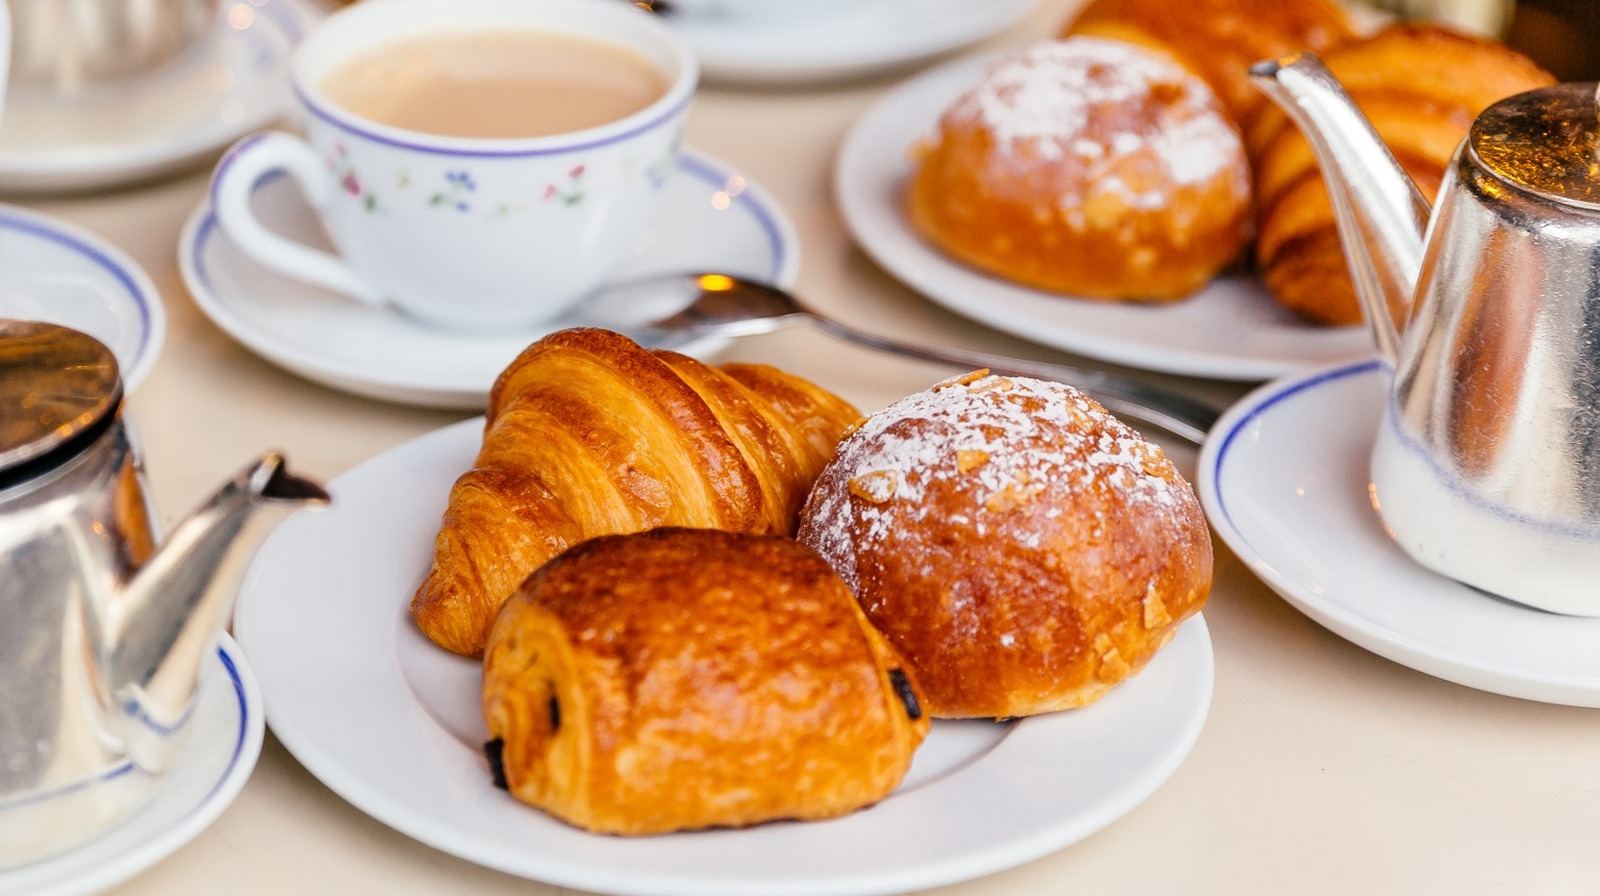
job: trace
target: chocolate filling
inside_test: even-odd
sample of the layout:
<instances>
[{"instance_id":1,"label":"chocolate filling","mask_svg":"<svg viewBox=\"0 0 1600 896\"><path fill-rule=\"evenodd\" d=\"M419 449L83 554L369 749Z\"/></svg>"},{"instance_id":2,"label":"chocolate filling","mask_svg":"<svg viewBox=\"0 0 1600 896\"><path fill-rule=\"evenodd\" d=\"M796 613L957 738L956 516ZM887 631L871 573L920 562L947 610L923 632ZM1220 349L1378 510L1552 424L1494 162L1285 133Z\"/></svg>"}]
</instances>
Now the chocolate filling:
<instances>
[{"instance_id":1,"label":"chocolate filling","mask_svg":"<svg viewBox=\"0 0 1600 896\"><path fill-rule=\"evenodd\" d=\"M503 758L504 742L503 738L496 738L485 743L482 749L489 763L494 785L502 790L509 790L509 785L505 773Z\"/></svg>"},{"instance_id":2,"label":"chocolate filling","mask_svg":"<svg viewBox=\"0 0 1600 896\"><path fill-rule=\"evenodd\" d=\"M895 668L888 671L891 684L900 700L904 705L909 718L913 720L921 719L922 711L917 696L906 673L901 668Z\"/></svg>"}]
</instances>

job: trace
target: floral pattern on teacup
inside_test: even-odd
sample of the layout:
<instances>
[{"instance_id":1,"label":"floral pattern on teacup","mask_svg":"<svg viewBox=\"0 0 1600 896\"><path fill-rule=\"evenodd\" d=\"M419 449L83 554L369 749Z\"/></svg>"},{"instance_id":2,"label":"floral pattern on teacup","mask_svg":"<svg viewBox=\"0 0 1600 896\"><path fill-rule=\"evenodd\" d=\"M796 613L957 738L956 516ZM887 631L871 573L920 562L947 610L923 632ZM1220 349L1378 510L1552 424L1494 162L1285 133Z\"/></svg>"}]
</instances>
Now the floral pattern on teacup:
<instances>
[{"instance_id":1,"label":"floral pattern on teacup","mask_svg":"<svg viewBox=\"0 0 1600 896\"><path fill-rule=\"evenodd\" d=\"M339 185L342 192L358 200L367 211L376 211L378 206L377 198L365 185L350 162L348 148L341 142L334 142L332 151L324 157L324 163Z\"/></svg>"},{"instance_id":2,"label":"floral pattern on teacup","mask_svg":"<svg viewBox=\"0 0 1600 896\"><path fill-rule=\"evenodd\" d=\"M543 193L542 200L546 202L558 199L564 206L572 206L581 202L585 195L581 180L588 166L581 163L572 167L567 173L565 180L561 184L553 183L547 184Z\"/></svg>"},{"instance_id":3,"label":"floral pattern on teacup","mask_svg":"<svg viewBox=\"0 0 1600 896\"><path fill-rule=\"evenodd\" d=\"M470 212L472 207L469 196L477 190L477 183L469 171L462 170L445 171L445 186L433 193L428 200L429 206L451 208L462 213Z\"/></svg>"},{"instance_id":4,"label":"floral pattern on teacup","mask_svg":"<svg viewBox=\"0 0 1600 896\"><path fill-rule=\"evenodd\" d=\"M480 193L477 177L468 169L451 169L443 172L444 183L425 196L424 204L429 208L448 209L467 215L479 209L492 218L527 211L531 205L552 204L562 207L581 205L587 194L583 179L589 170L588 163L578 163L569 168L562 179L547 183L536 199L531 201L485 199ZM343 193L356 200L369 212L383 211L393 207L392 203L380 199L371 186L356 170L343 143L337 141L323 159ZM675 148L664 153L642 171L651 188L660 188L675 164ZM392 181L396 193L408 192L417 181L407 169L396 171ZM624 168L638 172L632 161L624 161Z\"/></svg>"}]
</instances>

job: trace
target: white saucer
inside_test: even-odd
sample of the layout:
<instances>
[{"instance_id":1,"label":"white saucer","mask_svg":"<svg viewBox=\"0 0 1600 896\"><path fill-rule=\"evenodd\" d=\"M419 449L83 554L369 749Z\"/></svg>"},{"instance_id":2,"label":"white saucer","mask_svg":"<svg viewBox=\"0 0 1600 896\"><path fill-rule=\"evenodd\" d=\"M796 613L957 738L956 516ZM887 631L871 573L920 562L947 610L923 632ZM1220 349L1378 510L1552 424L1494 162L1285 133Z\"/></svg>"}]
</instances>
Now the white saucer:
<instances>
[{"instance_id":1,"label":"white saucer","mask_svg":"<svg viewBox=\"0 0 1600 896\"><path fill-rule=\"evenodd\" d=\"M224 634L202 674L200 695L194 709L190 739L155 799L139 812L94 841L65 854L0 874L0 896L73 896L103 891L154 865L204 831L234 799L253 770L262 745L265 724L260 691L255 677L233 640Z\"/></svg>"},{"instance_id":2,"label":"white saucer","mask_svg":"<svg viewBox=\"0 0 1600 896\"><path fill-rule=\"evenodd\" d=\"M525 347L544 333L583 322L573 318L530 330L490 335L470 335L438 330L394 311L365 305L268 270L239 251L220 227L206 200L190 215L179 239L179 260L183 278L198 306L225 332L264 358L312 380L356 394L403 403L444 408L481 409L494 378ZM660 209L628 263L616 275L620 279L674 271L712 270L751 276L790 286L798 270L798 240L787 216L763 189L716 161L686 151L664 188ZM294 238L327 246L319 226L293 182L281 177L261 182L254 195L257 213L269 227ZM648 344L696 354L722 343L665 335Z\"/></svg>"},{"instance_id":3,"label":"white saucer","mask_svg":"<svg viewBox=\"0 0 1600 896\"><path fill-rule=\"evenodd\" d=\"M667 19L695 51L706 80L753 84L803 84L860 77L897 68L962 48L993 35L1019 22L1037 4L1037 0L874 0L868 3L817 12L794 3L794 16L777 21L705 14L667 13Z\"/></svg>"},{"instance_id":4,"label":"white saucer","mask_svg":"<svg viewBox=\"0 0 1600 896\"><path fill-rule=\"evenodd\" d=\"M452 655L427 642L410 621L407 604L432 559L433 543L452 481L471 464L483 437L481 417L433 431L364 462L329 485L334 503L322 513L294 515L273 532L254 560L241 587L234 628L262 681L272 731L307 769L360 810L418 840L489 868L584 891L655 896L809 896L896 893L936 886L1011 867L1082 839L1121 817L1155 791L1181 765L1203 726L1213 689L1213 653L1205 621L1193 617L1143 671L1091 707L1009 723L936 721L904 784L878 805L837 820L635 838L596 836L567 826L495 788L481 748L486 736L480 712L481 662Z\"/></svg>"},{"instance_id":5,"label":"white saucer","mask_svg":"<svg viewBox=\"0 0 1600 896\"><path fill-rule=\"evenodd\" d=\"M1232 380L1262 380L1319 364L1364 357L1372 353L1370 338L1364 329L1316 327L1305 323L1272 299L1260 282L1246 275L1225 276L1182 302L1151 306L1072 299L1015 285L957 263L919 238L903 214L904 186L912 171L909 152L918 139L934 134L939 115L965 90L976 83L993 55L958 60L918 75L884 95L856 121L841 147L835 174L836 198L848 228L863 249L899 280L950 310L1020 337L1094 358L1155 371Z\"/></svg>"},{"instance_id":6,"label":"white saucer","mask_svg":"<svg viewBox=\"0 0 1600 896\"><path fill-rule=\"evenodd\" d=\"M242 136L281 118L291 108L287 74L289 51L321 13L302 0L230 0L221 5L211 43L138 86L105 89L70 103L13 91L0 118L0 191L43 192L101 189L162 175L198 164Z\"/></svg>"},{"instance_id":7,"label":"white saucer","mask_svg":"<svg viewBox=\"0 0 1600 896\"><path fill-rule=\"evenodd\" d=\"M96 235L55 218L15 206L0 204L0 317L39 320L69 326L93 336L111 349L119 364L126 392L141 383L155 363L167 332L164 307L155 286L143 269L122 251Z\"/></svg>"},{"instance_id":8,"label":"white saucer","mask_svg":"<svg viewBox=\"0 0 1600 896\"><path fill-rule=\"evenodd\" d=\"M1221 418L1201 452L1197 477L1201 500L1218 535L1267 584L1313 620L1363 648L1427 674L1486 691L1545 702L1600 708L1600 620L1556 615L1510 603L1441 576L1416 564L1388 537L1368 497L1370 449L1382 411L1388 381L1376 361L1327 368L1269 384L1253 392Z\"/></svg>"}]
</instances>

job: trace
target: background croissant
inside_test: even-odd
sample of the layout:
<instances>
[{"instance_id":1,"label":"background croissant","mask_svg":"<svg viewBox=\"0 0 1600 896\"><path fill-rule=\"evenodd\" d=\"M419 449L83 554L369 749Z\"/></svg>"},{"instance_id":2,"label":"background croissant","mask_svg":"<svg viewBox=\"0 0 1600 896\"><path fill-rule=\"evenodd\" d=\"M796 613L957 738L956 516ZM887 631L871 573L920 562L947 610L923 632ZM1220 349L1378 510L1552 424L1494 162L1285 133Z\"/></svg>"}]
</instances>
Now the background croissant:
<instances>
[{"instance_id":1,"label":"background croissant","mask_svg":"<svg viewBox=\"0 0 1600 896\"><path fill-rule=\"evenodd\" d=\"M1323 53L1354 39L1353 27L1340 0L1143 0L1091 0L1063 31L1063 35L1087 35L1119 40L1162 52L1208 82L1242 132L1248 133L1257 115L1271 103L1249 80L1247 68L1255 62L1301 50Z\"/></svg>"},{"instance_id":2,"label":"background croissant","mask_svg":"<svg viewBox=\"0 0 1600 896\"><path fill-rule=\"evenodd\" d=\"M1316 52L1341 81L1424 194L1432 200L1453 153L1478 113L1502 98L1554 82L1552 77L1524 56L1498 42L1420 23L1398 24L1360 38L1340 0L1188 0L1091 0L1062 32L1122 40L1166 53L1209 82L1241 131L1252 170L1256 211L1255 264L1263 282L1280 303L1322 324L1356 324L1362 320L1326 188L1311 149L1296 127L1248 79L1250 64L1300 51Z\"/></svg>"},{"instance_id":3,"label":"background croissant","mask_svg":"<svg viewBox=\"0 0 1600 896\"><path fill-rule=\"evenodd\" d=\"M1426 197L1433 200L1452 155L1479 113L1500 99L1555 82L1553 77L1521 54L1496 42L1424 24L1393 25L1366 39L1330 52L1323 58ZM1284 114L1275 107L1261 112L1246 135L1246 147L1251 153L1258 207L1257 266L1264 281L1281 303L1318 321L1333 324L1359 324L1362 314L1347 267L1327 189L1309 144Z\"/></svg>"},{"instance_id":4,"label":"background croissant","mask_svg":"<svg viewBox=\"0 0 1600 896\"><path fill-rule=\"evenodd\" d=\"M625 337L603 329L561 330L534 343L503 371L490 392L483 445L473 468L455 481L436 541L433 566L412 599L411 612L420 629L438 645L465 655L480 655L497 611L529 574L573 544L603 534L623 534L666 525L792 535L804 498L846 429L861 416L850 404L802 379L764 365L730 364L715 368L674 352L645 350Z\"/></svg>"}]
</instances>

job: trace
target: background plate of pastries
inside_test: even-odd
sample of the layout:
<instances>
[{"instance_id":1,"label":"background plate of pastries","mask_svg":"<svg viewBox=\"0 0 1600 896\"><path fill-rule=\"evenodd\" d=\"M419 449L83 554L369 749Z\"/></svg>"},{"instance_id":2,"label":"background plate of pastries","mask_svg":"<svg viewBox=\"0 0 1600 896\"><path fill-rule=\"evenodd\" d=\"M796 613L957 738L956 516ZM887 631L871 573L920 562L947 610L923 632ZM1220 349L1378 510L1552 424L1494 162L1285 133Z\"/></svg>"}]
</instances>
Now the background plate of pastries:
<instances>
[{"instance_id":1,"label":"background plate of pastries","mask_svg":"<svg viewBox=\"0 0 1600 896\"><path fill-rule=\"evenodd\" d=\"M1067 385L974 372L909 396L867 416L818 386L765 364L711 365L595 328L554 332L528 347L496 380L485 417L449 426L379 455L333 482L328 511L294 516L268 538L242 584L234 628L261 680L270 726L305 767L358 808L423 842L491 868L588 891L659 896L895 893L958 881L1016 865L1084 838L1132 810L1175 773L1200 733L1213 693L1213 650L1201 611L1212 584L1211 538L1196 496L1161 450Z\"/></svg>"},{"instance_id":2,"label":"background plate of pastries","mask_svg":"<svg viewBox=\"0 0 1600 896\"><path fill-rule=\"evenodd\" d=\"M903 282L953 311L1025 338L1108 361L1170 373L1253 381L1371 354L1320 172L1298 130L1248 81L1249 64L1300 50L1316 51L1338 75L1425 194L1432 196L1451 154L1478 112L1499 98L1551 82L1549 75L1504 45L1429 25L1396 24L1360 33L1336 1L1208 0L1182 4L1153 0L1094 0L1062 28L1061 38L950 63L916 76L886 94L856 122L839 151L834 188L847 225L864 250Z\"/></svg>"}]
</instances>

